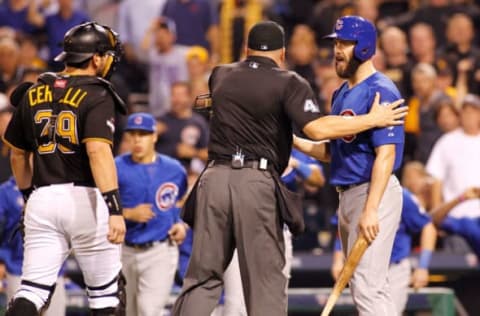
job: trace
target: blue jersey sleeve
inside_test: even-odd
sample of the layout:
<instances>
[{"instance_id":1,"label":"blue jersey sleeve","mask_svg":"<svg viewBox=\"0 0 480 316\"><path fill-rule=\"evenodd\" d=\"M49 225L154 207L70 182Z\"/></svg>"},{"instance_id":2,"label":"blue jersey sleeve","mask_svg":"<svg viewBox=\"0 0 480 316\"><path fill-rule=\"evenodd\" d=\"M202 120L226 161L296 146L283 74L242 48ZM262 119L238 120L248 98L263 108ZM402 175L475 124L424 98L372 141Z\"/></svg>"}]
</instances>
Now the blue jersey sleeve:
<instances>
[{"instance_id":1,"label":"blue jersey sleeve","mask_svg":"<svg viewBox=\"0 0 480 316\"><path fill-rule=\"evenodd\" d=\"M384 128L377 128L372 130L371 136L371 140L374 147L378 147L382 145L391 144L399 144L404 142L404 128L403 124L398 126L392 126ZM401 97L385 88L380 90L380 104L384 104L391 103L399 99ZM372 103L375 95L375 91L372 91Z\"/></svg>"},{"instance_id":2,"label":"blue jersey sleeve","mask_svg":"<svg viewBox=\"0 0 480 316\"><path fill-rule=\"evenodd\" d=\"M442 223L441 228L449 233L454 234L460 235L461 237L465 238L467 242L474 251L477 256L480 256L480 218L456 218L449 216L447 216Z\"/></svg>"},{"instance_id":3,"label":"blue jersey sleeve","mask_svg":"<svg viewBox=\"0 0 480 316\"><path fill-rule=\"evenodd\" d=\"M422 230L424 226L431 222L431 218L426 214L422 214L420 210L420 206L418 204L414 199L411 193L404 189L403 192L403 203L401 219L402 222L410 233L418 233Z\"/></svg>"},{"instance_id":4,"label":"blue jersey sleeve","mask_svg":"<svg viewBox=\"0 0 480 316\"><path fill-rule=\"evenodd\" d=\"M179 190L178 200L181 200L183 198L187 191L188 187L188 183L186 170L183 168L182 167L181 179L180 183Z\"/></svg>"}]
</instances>

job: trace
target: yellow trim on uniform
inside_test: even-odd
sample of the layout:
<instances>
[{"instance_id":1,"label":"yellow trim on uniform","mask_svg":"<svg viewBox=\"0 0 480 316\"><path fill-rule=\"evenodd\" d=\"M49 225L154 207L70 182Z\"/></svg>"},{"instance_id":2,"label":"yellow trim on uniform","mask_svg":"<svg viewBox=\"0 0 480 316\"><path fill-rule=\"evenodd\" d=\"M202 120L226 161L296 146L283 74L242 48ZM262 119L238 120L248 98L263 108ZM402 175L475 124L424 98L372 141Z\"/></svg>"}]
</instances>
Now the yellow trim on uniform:
<instances>
[{"instance_id":1,"label":"yellow trim on uniform","mask_svg":"<svg viewBox=\"0 0 480 316\"><path fill-rule=\"evenodd\" d=\"M85 143L91 141L97 141L107 143L111 145L112 146L113 146L113 142L105 138L93 137L89 137L91 138L86 138L82 139L82 143Z\"/></svg>"},{"instance_id":2,"label":"yellow trim on uniform","mask_svg":"<svg viewBox=\"0 0 480 316\"><path fill-rule=\"evenodd\" d=\"M8 141L6 140L4 136L1 137L1 138L4 143L9 147L12 149L23 151L27 151L28 150L24 149L18 147L14 145Z\"/></svg>"}]
</instances>

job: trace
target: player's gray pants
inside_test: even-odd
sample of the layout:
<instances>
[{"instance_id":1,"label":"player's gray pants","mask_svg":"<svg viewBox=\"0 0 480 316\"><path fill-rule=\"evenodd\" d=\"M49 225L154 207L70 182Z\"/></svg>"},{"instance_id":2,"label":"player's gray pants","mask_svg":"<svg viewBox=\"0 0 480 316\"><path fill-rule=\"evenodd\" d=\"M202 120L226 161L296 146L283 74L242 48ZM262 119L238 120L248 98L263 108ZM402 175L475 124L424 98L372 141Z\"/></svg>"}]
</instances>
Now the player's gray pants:
<instances>
[{"instance_id":1,"label":"player's gray pants","mask_svg":"<svg viewBox=\"0 0 480 316\"><path fill-rule=\"evenodd\" d=\"M173 285L175 273L177 267L179 254L177 246L166 241L156 244L148 250L139 250L127 246L123 246L122 251L122 262L123 266L122 270L126 279L126 293L127 297L126 312L127 316L160 316L169 297Z\"/></svg>"},{"instance_id":2,"label":"player's gray pants","mask_svg":"<svg viewBox=\"0 0 480 316\"><path fill-rule=\"evenodd\" d=\"M388 277L388 281L390 286L390 290L391 296L396 306L397 310L397 315L401 316L406 306L408 297L408 291L411 278L411 267L410 260L406 258L397 263L391 263L389 268Z\"/></svg>"},{"instance_id":3,"label":"player's gray pants","mask_svg":"<svg viewBox=\"0 0 480 316\"><path fill-rule=\"evenodd\" d=\"M57 280L56 287L49 306L42 316L66 316L66 303L67 297L66 295L64 277L59 276ZM6 288L7 301L10 301L13 297L15 293L20 287L21 281L21 277L16 275L12 275L7 273L7 290Z\"/></svg>"},{"instance_id":4,"label":"player's gray pants","mask_svg":"<svg viewBox=\"0 0 480 316\"><path fill-rule=\"evenodd\" d=\"M247 316L244 296L243 294L241 278L237 251L235 250L233 257L227 269L224 274L224 299L223 316ZM285 255L286 263L284 268L284 272L288 279L290 278L291 264L293 258L292 237L290 232L287 227L284 227ZM285 290L288 291L288 282Z\"/></svg>"},{"instance_id":5,"label":"player's gray pants","mask_svg":"<svg viewBox=\"0 0 480 316\"><path fill-rule=\"evenodd\" d=\"M285 291L287 279L283 272L285 264L283 233L276 207L275 184L270 172L247 168L234 170L227 166L214 166L207 169L201 177L197 191L197 205L195 217L193 248L182 291L173 309L173 316L209 316L217 304L223 287L223 275L232 258L234 249L237 247L241 276L248 314L252 316L287 316L287 297Z\"/></svg>"},{"instance_id":6,"label":"player's gray pants","mask_svg":"<svg viewBox=\"0 0 480 316\"><path fill-rule=\"evenodd\" d=\"M360 316L395 315L397 310L391 296L387 277L390 258L394 239L400 220L402 205L402 189L396 177L391 175L378 209L378 214L380 230L378 235L374 241L367 249L357 267L350 282L351 292ZM367 198L369 183L365 183L340 193L339 210L339 231L345 256L349 253L358 235L358 227L359 219Z\"/></svg>"}]
</instances>

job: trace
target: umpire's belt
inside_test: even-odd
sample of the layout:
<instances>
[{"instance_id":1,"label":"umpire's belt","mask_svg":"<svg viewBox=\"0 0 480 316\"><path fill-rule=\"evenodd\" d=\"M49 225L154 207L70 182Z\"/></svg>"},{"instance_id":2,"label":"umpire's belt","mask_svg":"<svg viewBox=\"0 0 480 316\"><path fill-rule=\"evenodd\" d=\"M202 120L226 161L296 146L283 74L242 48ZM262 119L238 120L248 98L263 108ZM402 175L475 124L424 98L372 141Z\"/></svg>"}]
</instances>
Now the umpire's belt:
<instances>
[{"instance_id":1,"label":"umpire's belt","mask_svg":"<svg viewBox=\"0 0 480 316\"><path fill-rule=\"evenodd\" d=\"M229 166L235 169L249 168L261 170L267 170L269 166L269 163L267 159L263 158L256 160L248 160L244 161L241 167L236 167L232 165L232 161L230 160L213 160L209 161L208 166L209 167L211 167L215 165L222 165Z\"/></svg>"},{"instance_id":2,"label":"umpire's belt","mask_svg":"<svg viewBox=\"0 0 480 316\"><path fill-rule=\"evenodd\" d=\"M339 193L341 193L353 188L361 185L368 182L360 182L360 183L344 185L340 185L335 187L336 191Z\"/></svg>"},{"instance_id":3,"label":"umpire's belt","mask_svg":"<svg viewBox=\"0 0 480 316\"><path fill-rule=\"evenodd\" d=\"M162 240L154 241L153 241L142 243L131 243L125 240L124 242L125 246L140 250L146 250L151 248L156 245L164 242L168 240L168 237Z\"/></svg>"}]
</instances>

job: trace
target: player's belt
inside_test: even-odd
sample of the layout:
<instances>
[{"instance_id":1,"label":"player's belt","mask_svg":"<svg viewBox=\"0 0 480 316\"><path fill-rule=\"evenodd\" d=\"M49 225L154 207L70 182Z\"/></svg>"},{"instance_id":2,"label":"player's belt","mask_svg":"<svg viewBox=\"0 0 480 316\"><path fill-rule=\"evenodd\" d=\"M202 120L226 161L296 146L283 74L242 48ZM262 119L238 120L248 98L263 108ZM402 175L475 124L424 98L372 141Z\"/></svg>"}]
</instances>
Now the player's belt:
<instances>
[{"instance_id":1,"label":"player's belt","mask_svg":"<svg viewBox=\"0 0 480 316\"><path fill-rule=\"evenodd\" d=\"M228 160L213 160L209 161L208 166L211 167L215 165L222 165L229 166L234 169L238 169L249 168L261 170L267 170L269 164L268 160L264 158L261 158L257 160L248 160L242 161L240 165L236 165L234 161Z\"/></svg>"},{"instance_id":2,"label":"player's belt","mask_svg":"<svg viewBox=\"0 0 480 316\"><path fill-rule=\"evenodd\" d=\"M142 243L131 243L125 240L124 244L129 247L140 250L144 250L149 249L156 245L164 242L168 240L168 237L162 240L154 241L153 241Z\"/></svg>"},{"instance_id":3,"label":"player's belt","mask_svg":"<svg viewBox=\"0 0 480 316\"><path fill-rule=\"evenodd\" d=\"M44 184L35 184L34 187L37 188L53 185L69 184L73 184L75 186L92 187L96 187L94 183L90 181L71 181L67 182L58 183Z\"/></svg>"},{"instance_id":4,"label":"player's belt","mask_svg":"<svg viewBox=\"0 0 480 316\"><path fill-rule=\"evenodd\" d=\"M360 183L344 185L340 185L335 187L336 191L339 193L341 193L358 186L363 184L367 182L360 182Z\"/></svg>"}]
</instances>

